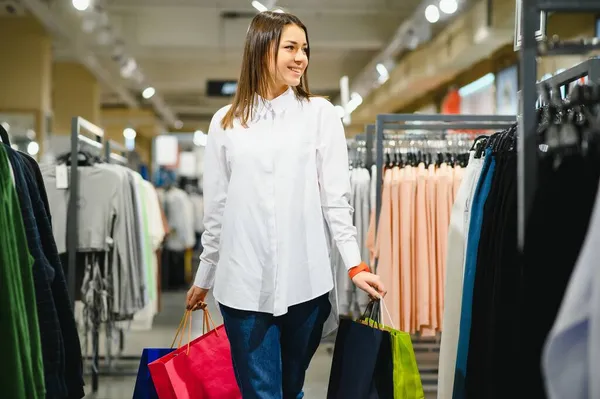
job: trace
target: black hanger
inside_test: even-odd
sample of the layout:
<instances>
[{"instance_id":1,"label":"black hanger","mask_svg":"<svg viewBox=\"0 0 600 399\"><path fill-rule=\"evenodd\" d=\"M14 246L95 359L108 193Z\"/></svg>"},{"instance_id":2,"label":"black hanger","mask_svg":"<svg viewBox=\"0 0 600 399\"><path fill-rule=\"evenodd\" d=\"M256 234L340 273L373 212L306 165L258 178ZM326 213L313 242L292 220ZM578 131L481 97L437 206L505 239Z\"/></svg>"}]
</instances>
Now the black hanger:
<instances>
[{"instance_id":1,"label":"black hanger","mask_svg":"<svg viewBox=\"0 0 600 399\"><path fill-rule=\"evenodd\" d=\"M83 166L91 166L97 162L98 158L94 156L90 153L81 149L77 154L78 161L78 165ZM71 153L69 152L57 157L57 163L65 163L70 166L71 158Z\"/></svg>"},{"instance_id":2,"label":"black hanger","mask_svg":"<svg viewBox=\"0 0 600 399\"><path fill-rule=\"evenodd\" d=\"M10 141L8 133L2 124L0 124L0 137L3 143L10 146Z\"/></svg>"}]
</instances>

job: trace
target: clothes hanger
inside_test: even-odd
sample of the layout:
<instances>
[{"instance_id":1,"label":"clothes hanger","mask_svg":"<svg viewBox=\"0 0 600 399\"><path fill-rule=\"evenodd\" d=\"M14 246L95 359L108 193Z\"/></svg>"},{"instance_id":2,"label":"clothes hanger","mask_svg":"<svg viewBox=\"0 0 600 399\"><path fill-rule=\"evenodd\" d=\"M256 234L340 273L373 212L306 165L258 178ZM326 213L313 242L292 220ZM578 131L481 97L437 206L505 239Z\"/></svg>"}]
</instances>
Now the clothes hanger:
<instances>
[{"instance_id":1,"label":"clothes hanger","mask_svg":"<svg viewBox=\"0 0 600 399\"><path fill-rule=\"evenodd\" d=\"M10 142L9 136L7 131L1 123L0 126L0 137L3 143L10 146L11 143Z\"/></svg>"}]
</instances>

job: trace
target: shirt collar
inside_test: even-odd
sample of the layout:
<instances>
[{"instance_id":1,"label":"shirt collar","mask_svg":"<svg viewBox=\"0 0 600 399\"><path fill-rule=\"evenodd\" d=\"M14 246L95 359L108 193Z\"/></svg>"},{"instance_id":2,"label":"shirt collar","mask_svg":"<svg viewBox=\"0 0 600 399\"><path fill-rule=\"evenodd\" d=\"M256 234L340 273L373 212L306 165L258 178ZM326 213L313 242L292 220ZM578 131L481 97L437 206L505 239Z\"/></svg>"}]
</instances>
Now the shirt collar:
<instances>
[{"instance_id":1,"label":"shirt collar","mask_svg":"<svg viewBox=\"0 0 600 399\"><path fill-rule=\"evenodd\" d=\"M296 95L292 87L289 87L284 93L271 100L267 100L257 94L256 97L256 102L253 111L253 119L259 119L265 116L265 114L279 114L287 109L292 107L297 101Z\"/></svg>"}]
</instances>

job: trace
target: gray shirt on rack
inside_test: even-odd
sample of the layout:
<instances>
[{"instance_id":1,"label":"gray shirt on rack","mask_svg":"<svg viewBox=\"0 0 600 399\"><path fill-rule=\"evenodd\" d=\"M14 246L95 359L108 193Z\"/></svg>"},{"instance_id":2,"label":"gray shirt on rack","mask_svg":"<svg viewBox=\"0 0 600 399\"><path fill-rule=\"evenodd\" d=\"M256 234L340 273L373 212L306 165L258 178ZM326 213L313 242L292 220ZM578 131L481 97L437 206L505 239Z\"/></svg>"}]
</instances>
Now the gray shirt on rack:
<instances>
[{"instance_id":1,"label":"gray shirt on rack","mask_svg":"<svg viewBox=\"0 0 600 399\"><path fill-rule=\"evenodd\" d=\"M112 278L113 312L125 317L132 315L139 309L140 303L134 284L139 288L139 281L135 281L135 273L131 271L137 264L135 252L135 225L133 220L135 213L129 181L126 174L109 165L98 164L93 166L82 166L78 168L80 176L80 193L78 203L79 216L78 231L78 252L107 251L113 246L113 255L109 262ZM47 165L42 168L43 175L53 218L53 230L59 253L65 253L67 249L66 234L68 205L70 193L69 189L58 189L56 182L56 165Z\"/></svg>"}]
</instances>

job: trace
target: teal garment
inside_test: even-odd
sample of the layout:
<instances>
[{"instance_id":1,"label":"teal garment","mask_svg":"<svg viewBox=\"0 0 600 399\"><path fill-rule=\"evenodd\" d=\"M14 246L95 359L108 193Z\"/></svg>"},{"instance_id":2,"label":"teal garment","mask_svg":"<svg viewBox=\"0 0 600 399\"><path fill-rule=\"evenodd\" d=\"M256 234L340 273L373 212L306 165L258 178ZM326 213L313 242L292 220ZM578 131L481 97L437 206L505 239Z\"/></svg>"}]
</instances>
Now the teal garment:
<instances>
[{"instance_id":1,"label":"teal garment","mask_svg":"<svg viewBox=\"0 0 600 399\"><path fill-rule=\"evenodd\" d=\"M4 148L0 145L0 232L0 303L0 356L2 356L2 365L0 372L0 386L3 392L2 396L13 399L30 399L45 398L44 375L39 325L37 316L36 299L32 275L33 259L29 253L20 207L12 178L12 174Z\"/></svg>"}]
</instances>

